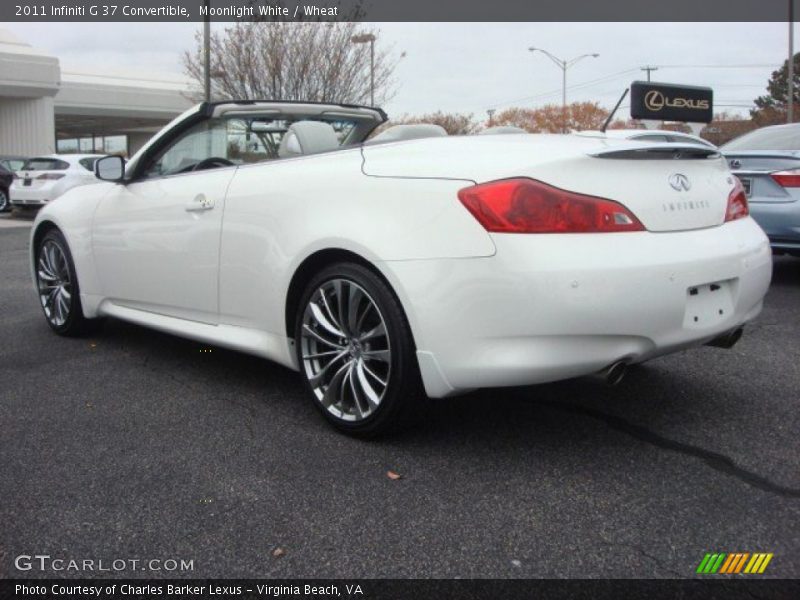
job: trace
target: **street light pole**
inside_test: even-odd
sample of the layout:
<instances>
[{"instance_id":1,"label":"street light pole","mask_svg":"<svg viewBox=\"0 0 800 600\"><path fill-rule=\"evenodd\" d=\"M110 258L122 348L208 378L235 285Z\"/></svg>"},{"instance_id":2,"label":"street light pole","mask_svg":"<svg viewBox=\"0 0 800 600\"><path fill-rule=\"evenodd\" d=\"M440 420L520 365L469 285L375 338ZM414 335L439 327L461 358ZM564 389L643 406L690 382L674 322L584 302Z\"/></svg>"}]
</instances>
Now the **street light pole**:
<instances>
[{"instance_id":1,"label":"street light pole","mask_svg":"<svg viewBox=\"0 0 800 600\"><path fill-rule=\"evenodd\" d=\"M374 74L375 76L374 67L374 48L375 40L374 35L370 41L370 104L373 108L375 105L374 93L375 87Z\"/></svg>"},{"instance_id":2,"label":"street light pole","mask_svg":"<svg viewBox=\"0 0 800 600\"><path fill-rule=\"evenodd\" d=\"M204 58L204 98L206 102L209 102L211 97L211 82L210 49L210 29L209 0L204 0L206 12L204 19L203 48Z\"/></svg>"},{"instance_id":3,"label":"street light pole","mask_svg":"<svg viewBox=\"0 0 800 600\"><path fill-rule=\"evenodd\" d=\"M370 43L370 105L374 107L375 105L375 99L374 95L375 91L375 77L374 54L374 47L376 39L375 35L371 33L362 34L351 36L351 42L357 44Z\"/></svg>"},{"instance_id":4,"label":"street light pole","mask_svg":"<svg viewBox=\"0 0 800 600\"><path fill-rule=\"evenodd\" d=\"M794 16L794 0L789 0L789 54L787 66L788 67L787 80L788 85L787 96L787 122L792 124L793 120L794 88L794 30L793 26Z\"/></svg>"},{"instance_id":5,"label":"street light pole","mask_svg":"<svg viewBox=\"0 0 800 600\"><path fill-rule=\"evenodd\" d=\"M588 57L596 58L600 55L596 53L580 55L570 60L561 59L555 56L546 50L534 47L529 47L529 52L534 52L538 51L544 54L557 66L562 70L562 107L563 133L567 133L567 109L566 94L567 70L581 60Z\"/></svg>"}]
</instances>

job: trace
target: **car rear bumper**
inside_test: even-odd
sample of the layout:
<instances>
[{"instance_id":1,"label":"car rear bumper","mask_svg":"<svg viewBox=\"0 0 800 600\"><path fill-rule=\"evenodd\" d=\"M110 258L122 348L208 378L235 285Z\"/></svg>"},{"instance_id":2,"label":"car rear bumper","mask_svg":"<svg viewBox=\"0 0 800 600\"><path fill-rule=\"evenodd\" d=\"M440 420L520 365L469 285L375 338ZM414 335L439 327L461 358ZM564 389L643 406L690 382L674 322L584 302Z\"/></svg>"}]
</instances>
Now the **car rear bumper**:
<instances>
[{"instance_id":1,"label":"car rear bumper","mask_svg":"<svg viewBox=\"0 0 800 600\"><path fill-rule=\"evenodd\" d=\"M423 380L430 396L441 397L477 388L541 383L594 373L618 361L639 362L663 354L706 343L721 334L736 329L759 313L771 278L771 254L766 236L750 218L707 229L669 233L569 234L529 235L493 234L498 253L488 258L394 261L383 263L405 306L414 333Z\"/></svg>"},{"instance_id":2,"label":"car rear bumper","mask_svg":"<svg viewBox=\"0 0 800 600\"><path fill-rule=\"evenodd\" d=\"M52 188L48 187L38 188L19 186L15 184L10 188L10 200L13 205L22 206L41 206L46 204L55 197Z\"/></svg>"},{"instance_id":3,"label":"car rear bumper","mask_svg":"<svg viewBox=\"0 0 800 600\"><path fill-rule=\"evenodd\" d=\"M800 202L755 202L751 201L749 206L751 215L766 233L774 250L781 251L800 252Z\"/></svg>"}]
</instances>

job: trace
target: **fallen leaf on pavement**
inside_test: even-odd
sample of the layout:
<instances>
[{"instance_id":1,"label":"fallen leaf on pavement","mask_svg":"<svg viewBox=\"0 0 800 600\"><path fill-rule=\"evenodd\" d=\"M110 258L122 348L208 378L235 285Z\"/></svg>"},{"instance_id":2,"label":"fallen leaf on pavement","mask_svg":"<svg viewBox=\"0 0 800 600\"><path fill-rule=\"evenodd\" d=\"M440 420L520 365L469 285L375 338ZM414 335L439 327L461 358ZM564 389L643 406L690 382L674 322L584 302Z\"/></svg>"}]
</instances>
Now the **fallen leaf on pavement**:
<instances>
[{"instance_id":1,"label":"fallen leaf on pavement","mask_svg":"<svg viewBox=\"0 0 800 600\"><path fill-rule=\"evenodd\" d=\"M272 552L273 556L277 558L282 556L285 555L285 550L279 547Z\"/></svg>"},{"instance_id":2,"label":"fallen leaf on pavement","mask_svg":"<svg viewBox=\"0 0 800 600\"><path fill-rule=\"evenodd\" d=\"M392 480L398 480L402 478L402 475L399 474L391 470L388 470L386 474L389 479Z\"/></svg>"}]
</instances>

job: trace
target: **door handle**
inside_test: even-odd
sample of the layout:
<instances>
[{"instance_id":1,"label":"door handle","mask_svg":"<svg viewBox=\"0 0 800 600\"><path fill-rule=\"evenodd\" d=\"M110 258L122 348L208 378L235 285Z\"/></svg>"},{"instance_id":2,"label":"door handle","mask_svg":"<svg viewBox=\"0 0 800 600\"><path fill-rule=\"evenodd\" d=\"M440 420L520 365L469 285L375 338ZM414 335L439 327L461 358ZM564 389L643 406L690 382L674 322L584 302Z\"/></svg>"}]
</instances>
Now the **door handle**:
<instances>
[{"instance_id":1,"label":"door handle","mask_svg":"<svg viewBox=\"0 0 800 600\"><path fill-rule=\"evenodd\" d=\"M199 212L213 209L216 203L211 199L207 198L204 194L199 194L184 207L187 212Z\"/></svg>"}]
</instances>

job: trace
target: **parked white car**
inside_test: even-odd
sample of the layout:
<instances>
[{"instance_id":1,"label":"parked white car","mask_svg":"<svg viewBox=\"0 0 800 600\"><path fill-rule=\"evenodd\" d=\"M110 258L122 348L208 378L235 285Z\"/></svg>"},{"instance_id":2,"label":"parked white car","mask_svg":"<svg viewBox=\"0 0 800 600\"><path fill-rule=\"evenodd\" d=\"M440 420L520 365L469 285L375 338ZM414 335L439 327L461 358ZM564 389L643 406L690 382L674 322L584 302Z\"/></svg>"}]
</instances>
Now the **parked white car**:
<instances>
[{"instance_id":1,"label":"parked white car","mask_svg":"<svg viewBox=\"0 0 800 600\"><path fill-rule=\"evenodd\" d=\"M71 188L97 182L94 172L94 162L104 155L88 154L58 154L29 158L18 172L10 188L10 197L12 205L19 206L42 206L53 200Z\"/></svg>"},{"instance_id":2,"label":"parked white car","mask_svg":"<svg viewBox=\"0 0 800 600\"><path fill-rule=\"evenodd\" d=\"M382 111L364 106L251 102L199 104L161 131L125 165L119 156L96 161L97 176L108 182L71 190L39 212L31 231L31 265L38 298L49 326L62 336L80 333L97 317L115 317L201 341L259 355L301 372L309 397L332 424L349 434L377 435L413 408L420 382L430 397L448 396L483 387L528 385L602 372L612 381L621 378L627 365L703 344L729 347L738 340L744 324L759 314L771 277L771 254L767 236L749 216L744 190L715 150L694 144L651 143L569 135L517 135L447 136L435 126L421 139L419 127L395 129L392 135L362 143L387 117ZM277 149L267 138L278 129L283 130Z\"/></svg>"}]
</instances>

